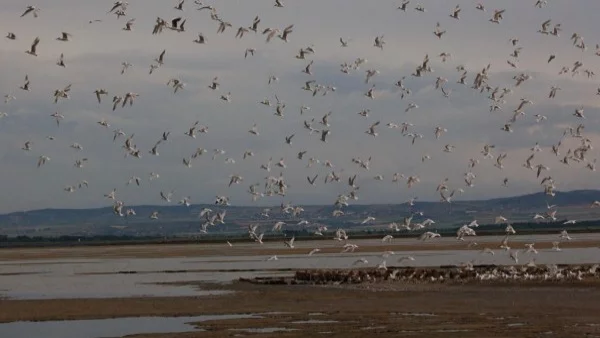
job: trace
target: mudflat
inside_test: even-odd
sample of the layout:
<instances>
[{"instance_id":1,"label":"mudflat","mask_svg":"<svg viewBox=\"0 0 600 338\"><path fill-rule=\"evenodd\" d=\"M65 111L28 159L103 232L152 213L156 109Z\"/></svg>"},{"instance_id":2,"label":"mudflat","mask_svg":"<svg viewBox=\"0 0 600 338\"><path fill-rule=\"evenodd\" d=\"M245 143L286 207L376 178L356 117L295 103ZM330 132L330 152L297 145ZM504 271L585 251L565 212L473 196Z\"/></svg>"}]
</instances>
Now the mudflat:
<instances>
[{"instance_id":1,"label":"mudflat","mask_svg":"<svg viewBox=\"0 0 600 338\"><path fill-rule=\"evenodd\" d=\"M595 281L580 281L559 283L501 283L452 285L448 284L412 284L393 282L337 286L279 285L260 285L238 282L232 284L202 285L202 289L234 290L231 294L202 297L100 299L38 300L0 300L0 322L75 319L94 319L139 316L190 316L208 314L256 314L262 318L208 321L197 324L203 331L183 333L138 335L138 338L228 337L246 333L261 332L263 337L305 337L322 333L337 337L395 337L399 336L424 337L588 337L600 334L600 289ZM268 328L286 329L269 333Z\"/></svg>"},{"instance_id":2,"label":"mudflat","mask_svg":"<svg viewBox=\"0 0 600 338\"><path fill-rule=\"evenodd\" d=\"M312 248L317 247L321 248L321 253L340 253L341 245L332 245L330 241L308 241L313 246L307 246L307 242L293 249L285 248L282 243L266 242L264 246L252 243L246 243L229 247L226 243L220 244L165 244L109 246L90 246L55 248L22 248L0 249L0 261L17 260L81 258L91 259L98 258L157 258L174 257L227 256L268 255L307 254ZM478 245L469 247L468 242L458 241L434 241L404 240L394 243L384 244L377 240L370 240L368 245L361 245L364 240L352 241L360 245L360 252L368 253L391 251L459 250L480 250L487 246L491 248L498 248L500 242L497 238L482 236L477 238ZM562 241L560 245L563 248L579 248L598 247L598 240L575 239L570 241ZM552 249L552 240L536 241L535 248L540 249Z\"/></svg>"}]
</instances>

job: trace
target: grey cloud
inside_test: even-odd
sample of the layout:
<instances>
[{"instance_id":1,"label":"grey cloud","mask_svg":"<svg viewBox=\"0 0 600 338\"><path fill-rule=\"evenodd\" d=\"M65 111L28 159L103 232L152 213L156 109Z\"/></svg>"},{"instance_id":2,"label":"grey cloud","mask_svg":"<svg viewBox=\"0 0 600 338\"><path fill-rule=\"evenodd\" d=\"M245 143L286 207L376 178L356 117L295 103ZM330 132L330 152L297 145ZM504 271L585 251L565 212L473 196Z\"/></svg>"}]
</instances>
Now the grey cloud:
<instances>
[{"instance_id":1,"label":"grey cloud","mask_svg":"<svg viewBox=\"0 0 600 338\"><path fill-rule=\"evenodd\" d=\"M365 1L286 1L285 9L274 9L272 1L240 2L227 1L216 3L223 18L234 25L224 34L218 34L206 11L197 13L190 2L183 14L171 9L174 4L130 0L129 16L137 18L133 33L120 30L126 20L104 15L111 3L64 0L40 2L40 18L19 18L23 3L9 0L0 17L19 37L17 41L3 41L0 92L16 94L17 100L0 108L10 115L0 120L0 184L12 194L1 199L0 211L54 207L81 207L110 205L102 196L114 188L127 204L158 204L160 190L176 190L176 197L191 196L194 203L211 202L215 194L231 194L234 204L251 204L246 188L282 171L291 187L285 199L298 203L331 203L338 194L349 191L345 184L307 185L306 176L318 174L321 182L330 170L320 165L306 169L307 157L333 161L335 171L359 175L360 203L401 202L412 196L436 201L435 185L448 175L454 188L464 187L463 177L469 157L479 157L484 142L497 145L495 153L508 152L510 161L504 171L493 167L493 161L482 161L474 170L477 182L460 198L471 199L540 191L535 175L520 166L536 141L546 148L561 139L564 126L580 123L571 114L580 104L586 108L586 135L594 139L599 132L594 81L581 77L557 76L559 68L581 58L588 69L598 68L592 39L597 27L596 21L587 18L600 4L592 0L580 1L577 9L565 2L554 2L541 11L517 0L501 2L507 12L501 25L489 23L490 12L477 12L470 1L456 1L464 8L460 22L447 16L455 5L423 0L428 13L399 12L392 3L375 5ZM487 95L470 89L474 74L491 62L490 86L512 87L512 77L522 71L534 77L507 98L502 112L490 113ZM566 171L545 148L537 163L547 163L562 189L586 187L593 174L577 165ZM250 34L239 41L233 37L238 26L248 26L257 13L262 18L261 27L282 27L295 24L290 43L275 40L266 45L263 34ZM319 118L332 110L330 139L326 145L302 128L303 119ZM156 15L168 19L181 14L188 19L187 33L166 32L155 37L150 34ZM111 130L118 128L132 135L143 153L141 159L124 158L121 139L113 143ZM536 101L515 124L512 135L500 130L522 96ZM396 130L387 129L385 122L414 122L414 131L426 136L413 145ZM512 49L507 39L518 35L524 48L518 71L505 64ZM335 93L315 97L299 88L309 79L338 88ZM535 33L540 23L550 17L566 29L559 39ZM111 110L110 97L132 91L141 94L133 106ZM397 187L390 184L393 172L421 176L422 183L408 190L404 184ZM273 109L258 104L265 96L274 101L275 94L287 104L283 120L273 115ZM363 96L371 84L363 83L366 68L382 71L373 80L379 97L373 101ZM427 53L436 72L419 79L409 76ZM73 82L71 99L55 105L51 103L52 90ZM135 187L124 185L132 174L146 178L150 171L161 173L161 179ZM284 158L289 168L268 173L258 168L270 158ZM182 134L196 120L209 127L208 133L194 140ZM353 62L359 56L370 61L348 76L339 72L341 62ZM574 30L585 36L589 49L583 56L568 39ZM148 66L162 49L167 49L166 64L149 77ZM147 152L167 129L173 133L170 141L159 146L160 157L153 157ZM450 99L432 88L437 75L449 79ZM393 84L403 76L413 95L401 101ZM210 151L187 168L180 162L191 154L200 146ZM370 171L362 171L349 160L354 157L374 157ZM456 66L463 63L469 71L467 87L457 84ZM23 54L35 36L41 36L40 57ZM91 187L68 195L62 189L85 178ZM187 85L183 91L173 94L166 81L179 76ZM313 44L317 53L303 61L294 58L299 49ZM92 90L105 86L111 94L101 106L97 104ZM365 134L370 123L382 121L377 139ZM244 183L227 189L228 175L244 175ZM74 34L73 42L63 43L54 40L63 29ZM449 33L439 41L432 32L437 20ZM32 80L32 91L26 94L18 89L27 73ZM383 34L387 43L383 51L373 47L373 37ZM546 99L551 84L564 88L553 101ZM49 114L58 110L67 117L58 128ZM191 43L199 31L207 35L208 43L202 46ZM437 141L433 137L433 129L440 124L449 131ZM207 88L213 76L219 76L221 90L214 92ZM74 161L82 156L91 159L84 169L73 168ZM60 52L66 53L67 70L54 65ZM43 168L36 168L37 156L44 154L52 158ZM313 77L300 72L310 60L315 60ZM135 64L126 75L119 75L121 61ZM20 148L27 139L34 141L33 151L25 154ZM537 125L531 118L536 113L547 115L549 120ZM228 152L213 161L211 151L218 147ZM257 48L256 56L243 60L244 49ZM349 48L339 48L339 36L351 39ZM441 151L447 142L458 147L454 154ZM232 91L232 103L221 102L219 95ZM270 73L281 78L277 85L266 85ZM454 56L445 64L437 56L444 51ZM247 132L257 122L261 135L254 137ZM513 182L509 190L499 184L505 175ZM75 141L85 146L81 153L68 147ZM96 124L102 118L112 124L108 131ZM366 120L356 114L367 107L372 113ZM281 198L259 200L262 205L279 203ZM283 138L296 133L291 150ZM240 157L249 148L257 155L245 160ZM295 158L299 150L308 150L304 162ZM418 103L418 109L405 113L408 102ZM577 145L578 140L566 140L564 151ZM311 110L300 116L300 105L311 105ZM558 56L549 66L545 60L551 52ZM102 23L88 25L86 21L101 17ZM431 161L420 163L424 153L433 156ZM386 176L383 183L372 178L379 174ZM236 164L224 164L227 157L235 158ZM57 137L53 142L44 139L49 135Z\"/></svg>"}]
</instances>

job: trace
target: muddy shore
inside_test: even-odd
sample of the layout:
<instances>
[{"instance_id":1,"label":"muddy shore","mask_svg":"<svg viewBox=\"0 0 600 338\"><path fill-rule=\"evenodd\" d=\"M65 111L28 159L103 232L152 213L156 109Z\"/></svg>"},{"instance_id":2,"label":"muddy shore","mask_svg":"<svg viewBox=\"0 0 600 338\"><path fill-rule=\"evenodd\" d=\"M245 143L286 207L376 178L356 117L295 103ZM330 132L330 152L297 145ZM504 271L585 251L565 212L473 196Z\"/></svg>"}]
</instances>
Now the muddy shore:
<instances>
[{"instance_id":1,"label":"muddy shore","mask_svg":"<svg viewBox=\"0 0 600 338\"><path fill-rule=\"evenodd\" d=\"M228 284L209 284L197 282L178 282L169 284L191 285L203 290L225 290L234 292L221 295L190 297L169 297L24 300L0 299L0 322L70 320L157 316L163 317L231 314L253 314L259 317L250 319L218 320L197 323L197 327L205 331L165 334L149 334L130 336L140 338L234 337L260 333L261 337L305 337L315 335L325 335L333 337L396 337L400 336L436 338L441 337L551 337L572 338L600 336L600 281L591 278L562 280L554 282L522 281L471 283L411 283L402 281L402 277L413 275L415 270L404 267L393 282L387 275L359 283L322 283L326 285L269 285L235 281ZM0 259L11 265L11 260L30 260L22 264L34 264L37 259L77 259L176 257L307 254L307 248L281 249L250 245L229 247L225 244L204 246L194 245L68 248L64 249L22 249L0 250ZM359 252L370 252L467 249L467 243L454 242L434 243L417 241L413 244L402 243L386 245L375 243L360 246ZM598 247L597 241L574 241L560 243L562 247ZM478 237L479 246L470 249L480 250L484 247L496 248L498 243ZM299 271L301 279L314 281L316 275L310 271ZM536 249L541 250L552 248L551 242L536 242ZM341 248L330 246L321 252L339 252ZM261 332L266 328L280 328L286 331ZM524 242L513 242L513 247L522 246ZM361 273L351 275L365 281Z\"/></svg>"},{"instance_id":2,"label":"muddy shore","mask_svg":"<svg viewBox=\"0 0 600 338\"><path fill-rule=\"evenodd\" d=\"M226 243L218 244L154 245L116 246L92 247L58 248L34 248L0 249L0 261L21 260L79 258L93 259L106 258L158 258L173 257L228 256L306 254L313 248L299 247L293 249L285 248L282 241L281 247L267 247L252 243L230 247ZM416 240L412 243L403 242L388 244L371 244L359 247L356 252L372 253L376 252L395 251L459 250L482 250L485 246L496 250L500 244L498 240L484 237L477 237L478 246L468 247L468 242L455 241L449 242L438 242L434 241L426 242ZM573 240L561 242L561 248L579 248L598 247L598 240ZM342 244L333 247L332 243L315 242L315 247L321 248L321 253L340 253ZM550 249L552 245L551 241L540 241L535 244L536 249ZM523 243L514 242L515 248L523 248Z\"/></svg>"},{"instance_id":3,"label":"muddy shore","mask_svg":"<svg viewBox=\"0 0 600 338\"><path fill-rule=\"evenodd\" d=\"M31 320L93 319L138 316L190 316L206 314L261 314L262 319L222 320L199 323L204 332L141 335L134 337L147 338L229 337L245 332L241 329L276 327L298 330L261 335L267 337L304 337L321 332L331 332L330 336L361 337L365 335L383 337L396 336L402 332L403 336L420 337L581 337L600 334L600 289L597 283L573 282L548 285L493 284L479 285L414 285L385 283L363 284L349 286L259 285L237 282L227 285L198 285L205 289L232 290L236 292L220 296L163 298L96 299L44 300L0 300L0 309L10 309L10 311L0 311L0 322ZM320 321L307 326L294 321Z\"/></svg>"}]
</instances>

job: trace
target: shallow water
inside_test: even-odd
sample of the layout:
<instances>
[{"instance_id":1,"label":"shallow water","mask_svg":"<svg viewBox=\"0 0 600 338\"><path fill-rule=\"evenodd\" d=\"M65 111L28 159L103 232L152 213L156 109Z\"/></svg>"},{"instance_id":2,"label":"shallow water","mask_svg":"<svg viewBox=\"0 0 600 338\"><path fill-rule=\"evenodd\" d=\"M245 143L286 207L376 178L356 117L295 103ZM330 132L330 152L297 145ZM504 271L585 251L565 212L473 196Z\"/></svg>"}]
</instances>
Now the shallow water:
<instances>
[{"instance_id":1,"label":"shallow water","mask_svg":"<svg viewBox=\"0 0 600 338\"><path fill-rule=\"evenodd\" d=\"M268 333L285 332L298 331L298 329L293 329L277 327L268 327L266 328L255 328L235 329L229 329L232 331L237 331L247 333Z\"/></svg>"},{"instance_id":2,"label":"shallow water","mask_svg":"<svg viewBox=\"0 0 600 338\"><path fill-rule=\"evenodd\" d=\"M56 338L86 338L109 337L118 337L135 334L156 333L168 333L198 331L203 331L194 327L191 323L214 320L261 318L253 315L206 315L208 316L186 317L139 317L91 320L48 321L40 322L17 322L0 324L0 337L33 337Z\"/></svg>"},{"instance_id":3,"label":"shallow water","mask_svg":"<svg viewBox=\"0 0 600 338\"><path fill-rule=\"evenodd\" d=\"M318 324L335 323L339 323L339 321L335 320L318 320L310 319L312 320L293 321L288 323L293 324Z\"/></svg>"},{"instance_id":4,"label":"shallow water","mask_svg":"<svg viewBox=\"0 0 600 338\"><path fill-rule=\"evenodd\" d=\"M241 277L248 278L259 276L289 276L295 269L326 268L375 267L385 259L387 266L425 266L458 265L470 261L476 264L514 264L507 252L494 248L495 255L484 255L479 252L485 246L496 248L503 238L499 237L485 237L486 242L493 239L494 243L481 244L478 250L415 251L396 251L394 255L384 258L378 253L360 253L361 247L379 244L380 239L349 241L360 246L356 253L341 253L306 255L280 255L278 261L266 261L267 256L252 255L237 256L175 257L164 258L56 259L0 262L0 297L21 299L84 298L101 298L157 296L166 297L212 295L217 293L213 291L203 291L191 286L157 285L163 283L192 281L207 282L229 282ZM537 255L520 252L519 263L525 264L534 258L536 264L591 264L600 262L600 248L575 248L560 251L540 250ZM557 239L557 235L538 235L534 236L514 236L509 243L515 249L524 249L523 243ZM305 247L308 253L313 247L340 247L341 243L333 241L308 241L296 243L298 247ZM600 238L600 234L579 234L573 237L589 240ZM282 243L265 243L264 248L281 248ZM399 257L412 255L416 260L398 262ZM360 258L368 259L368 264L353 265ZM456 242L454 238L442 238L441 241ZM402 239L397 242L414 242L416 239ZM242 246L258 246L254 243L243 243Z\"/></svg>"}]
</instances>

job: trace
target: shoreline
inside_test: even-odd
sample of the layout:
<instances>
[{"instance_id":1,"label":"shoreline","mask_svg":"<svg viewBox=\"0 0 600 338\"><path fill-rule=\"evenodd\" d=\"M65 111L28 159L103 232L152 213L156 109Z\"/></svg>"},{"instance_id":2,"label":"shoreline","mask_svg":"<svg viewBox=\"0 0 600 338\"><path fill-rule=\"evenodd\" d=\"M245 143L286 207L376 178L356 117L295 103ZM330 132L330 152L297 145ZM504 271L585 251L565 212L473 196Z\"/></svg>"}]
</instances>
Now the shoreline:
<instances>
[{"instance_id":1,"label":"shoreline","mask_svg":"<svg viewBox=\"0 0 600 338\"><path fill-rule=\"evenodd\" d=\"M99 239L106 236L89 237L72 235L66 235L58 237L33 237L28 240L21 240L14 238L0 240L0 250L20 248L64 248L130 246L163 245L209 245L223 243L228 241L234 244L241 244L250 242L246 234L237 232L229 235L215 234L198 234L195 238L193 234L186 237L168 237L158 236L137 238L125 236L107 236L111 239ZM600 234L600 228L592 227L584 227L571 225L565 228L560 222L557 226L534 229L530 228L519 229L519 236L551 235L557 233L566 228L573 234ZM375 228L369 234L359 230L348 230L347 232L353 240L364 240L381 238L386 235L391 235L400 240L415 238L417 234L405 231L399 232L390 231L386 228ZM323 236L319 236L295 230L290 230L279 234L267 233L263 239L265 243L277 242L285 233L289 237L294 236L300 241L326 241L332 239L335 233L330 231ZM477 230L478 237L501 236L506 233L496 226L486 225L480 225ZM433 229L444 237L455 237L458 227ZM514 223L512 227L519 227L520 223Z\"/></svg>"},{"instance_id":2,"label":"shoreline","mask_svg":"<svg viewBox=\"0 0 600 338\"><path fill-rule=\"evenodd\" d=\"M267 275L278 276L278 271L285 273L278 277L257 277L252 280L238 279L232 282L214 283L193 280L152 283L163 287L180 286L202 291L227 291L227 293L187 296L108 298L36 299L0 299L0 307L11 311L0 311L0 324L27 321L97 320L136 317L191 317L209 315L254 315L247 319L218 319L193 323L199 331L132 335L127 338L168 338L223 337L260 332L263 337L303 337L327 333L332 337L396 336L400 334L415 337L440 338L475 338L540 337L551 331L553 336L567 338L600 335L600 280L597 273L586 273L581 280L570 278L549 281L520 279L489 280L479 281L473 274L497 269L501 274L513 269L507 265L474 265L470 271L455 266L429 267L402 266L391 259L387 270L359 266L347 269L271 269ZM257 259L272 255L307 255L313 245L326 245L313 258L323 253L340 254L342 243L331 241L297 242L294 250L268 242L262 246L256 243L196 245L168 245L8 249L0 250L0 266L62 263L42 260L55 259L73 263L78 259L97 260L120 258L160 258L181 257L218 262L218 256L253 256ZM350 240L360 246L355 253L382 253L386 251L430 251L461 250L480 251L486 246L501 254L507 255L506 251L499 248L500 242L497 237L479 236L474 238L480 245L469 248L467 243L448 238L437 241L401 240L383 245L380 240ZM86 272L81 275L140 274L166 273L242 271L243 269L198 269L142 271ZM560 243L562 248L598 248L598 239L574 238ZM577 277L577 271L590 271L591 264L558 264L566 275ZM519 276L531 273L541 274L548 267L540 263L539 267L515 266ZM529 237L516 235L509 243L513 249L524 250ZM552 247L553 236L535 243L535 249L546 251ZM265 328L282 328L287 331L261 333ZM109 321L98 324L110 325Z\"/></svg>"},{"instance_id":3,"label":"shoreline","mask_svg":"<svg viewBox=\"0 0 600 338\"><path fill-rule=\"evenodd\" d=\"M60 248L24 248L0 249L0 261L20 261L70 258L71 259L126 258L155 258L237 256L306 255L313 247L304 246L291 249L285 248L282 240L281 247L270 247L249 242L229 247L226 243L205 245L199 244L163 245L139 245L107 246L103 247L95 246ZM415 239L414 243L401 242L385 244L381 243L370 243L360 246L354 253L373 253L391 251L428 251L465 250L480 251L486 247L498 251L504 251L499 248L500 242L495 239L479 236L472 239L477 241L478 245L470 247L468 241L431 241L425 242ZM560 248L598 248L599 240L574 239L570 241L561 241ZM330 242L317 241L313 244L325 243L325 246L320 247L321 251L315 255L341 253L344 242ZM552 248L552 241L545 240L534 243L537 250L548 250ZM525 241L512 241L510 245L515 249L523 249ZM347 243L354 243L350 239Z\"/></svg>"},{"instance_id":4,"label":"shoreline","mask_svg":"<svg viewBox=\"0 0 600 338\"><path fill-rule=\"evenodd\" d=\"M235 291L234 293L217 296L101 299L35 300L0 300L0 307L12 310L0 312L0 322L70 320L157 316L171 317L229 314L253 314L261 317L252 319L216 320L196 323L197 327L207 331L161 334L144 334L129 336L139 338L158 338L217 337L230 336L237 330L283 327L297 329L289 332L277 332L267 337L304 337L326 331L335 336L362 337L368 328L370 334L384 337L402 331L413 331L415 337L533 337L549 331L560 337L578 337L600 333L600 321L596 314L600 307L600 289L594 284L583 282L571 282L547 286L510 284L416 285L407 284L397 287L385 282L351 286L259 285L235 282L230 284L187 283L206 289ZM309 325L293 324L312 320L318 321ZM526 323L526 325L511 325L515 323ZM493 302L488 298L494 294ZM553 296L547 297L549 291Z\"/></svg>"}]
</instances>

